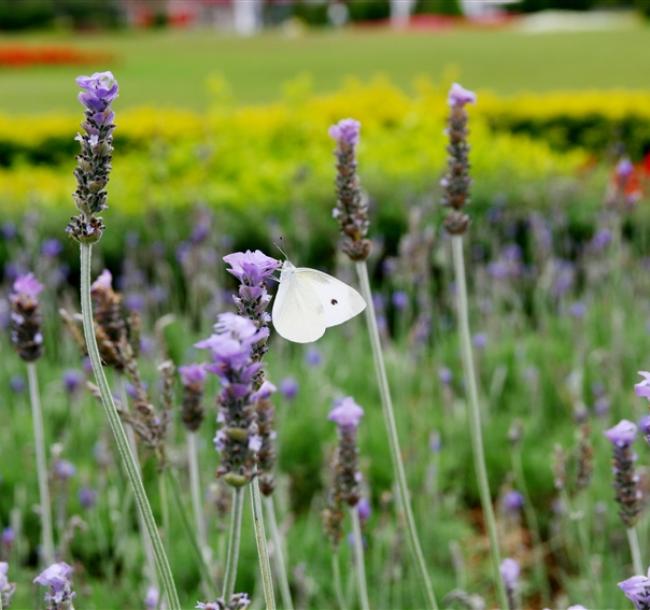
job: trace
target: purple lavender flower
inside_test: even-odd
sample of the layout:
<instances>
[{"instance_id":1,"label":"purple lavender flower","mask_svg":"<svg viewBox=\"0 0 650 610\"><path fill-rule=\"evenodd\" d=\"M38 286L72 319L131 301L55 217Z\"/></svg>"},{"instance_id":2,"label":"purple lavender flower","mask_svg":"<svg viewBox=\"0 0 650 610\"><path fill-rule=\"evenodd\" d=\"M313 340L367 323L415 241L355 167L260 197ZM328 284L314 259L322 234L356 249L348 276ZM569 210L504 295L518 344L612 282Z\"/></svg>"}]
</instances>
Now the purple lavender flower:
<instances>
[{"instance_id":1,"label":"purple lavender flower","mask_svg":"<svg viewBox=\"0 0 650 610\"><path fill-rule=\"evenodd\" d=\"M85 119L81 126L84 133L76 135L81 147L74 173L77 183L77 188L74 194L75 203L79 211L79 215L73 217L66 230L70 236L80 242L91 243L98 241L101 237L104 227L103 221L97 215L107 208L107 195L106 188L110 174L113 146L114 114L110 106L118 94L118 84L111 72L102 72L87 76L79 76L76 82L83 90L79 95L79 100L85 107Z\"/></svg>"},{"instance_id":2,"label":"purple lavender flower","mask_svg":"<svg viewBox=\"0 0 650 610\"><path fill-rule=\"evenodd\" d=\"M333 506L340 507L341 503L346 503L350 506L355 506L361 497L359 487L361 480L361 475L358 464L357 429L364 412L362 408L350 397L345 397L336 401L334 407L330 412L328 419L336 423L338 430L339 442L334 464L335 479L330 502Z\"/></svg>"},{"instance_id":3,"label":"purple lavender flower","mask_svg":"<svg viewBox=\"0 0 650 610\"><path fill-rule=\"evenodd\" d=\"M72 589L71 577L73 570L71 566L64 562L59 562L51 565L37 576L33 582L45 587L49 587L48 591L45 595L45 600L48 605L48 610L70 610L72 607L72 600L75 595Z\"/></svg>"},{"instance_id":4,"label":"purple lavender flower","mask_svg":"<svg viewBox=\"0 0 650 610\"><path fill-rule=\"evenodd\" d=\"M605 431L605 435L615 447L625 448L630 446L636 438L637 428L636 424L628 420L621 420L617 425Z\"/></svg>"},{"instance_id":5,"label":"purple lavender flower","mask_svg":"<svg viewBox=\"0 0 650 610\"><path fill-rule=\"evenodd\" d=\"M218 398L220 427L215 442L221 449L221 463L218 472L228 484L238 487L245 485L251 479L256 461L256 456L249 446L249 440L256 432L253 394L255 390L254 381L261 367L259 363L253 361L253 346L265 336L264 329L259 330L250 319L230 313L220 314L213 336L195 345L202 349L209 349L212 354L213 362L206 366L207 370L217 375L223 385Z\"/></svg>"},{"instance_id":6,"label":"purple lavender flower","mask_svg":"<svg viewBox=\"0 0 650 610\"><path fill-rule=\"evenodd\" d=\"M639 429L644 436L647 442L650 444L650 415L645 415L639 420L638 425Z\"/></svg>"},{"instance_id":7,"label":"purple lavender flower","mask_svg":"<svg viewBox=\"0 0 650 610\"><path fill-rule=\"evenodd\" d=\"M299 385L295 378L291 377L285 377L280 383L279 389L282 395L286 400L291 401L296 397L299 390Z\"/></svg>"},{"instance_id":8,"label":"purple lavender flower","mask_svg":"<svg viewBox=\"0 0 650 610\"><path fill-rule=\"evenodd\" d=\"M207 375L205 368L202 364L190 364L188 365L180 366L178 370L180 375L182 384L185 386L195 385L196 386L202 386L205 382Z\"/></svg>"},{"instance_id":9,"label":"purple lavender flower","mask_svg":"<svg viewBox=\"0 0 650 610\"><path fill-rule=\"evenodd\" d=\"M149 586L144 600L145 610L156 610L159 606L160 598L160 594L157 588L153 586Z\"/></svg>"},{"instance_id":10,"label":"purple lavender flower","mask_svg":"<svg viewBox=\"0 0 650 610\"><path fill-rule=\"evenodd\" d=\"M357 171L356 149L360 138L360 123L352 119L345 119L330 127L328 134L336 141L335 155L337 160L336 167L337 171L336 184L337 203L333 211L333 217L338 221L342 238L342 249L353 261L361 261L366 260L370 253L372 243L367 238L369 223L367 198L362 193Z\"/></svg>"},{"instance_id":11,"label":"purple lavender flower","mask_svg":"<svg viewBox=\"0 0 650 610\"><path fill-rule=\"evenodd\" d=\"M604 433L613 445L613 463L614 485L616 500L619 505L619 515L627 528L634 527L640 513L642 496L638 483L639 479L635 471L635 462L637 457L631 447L635 439L637 431L637 425L627 420L623 420L618 424Z\"/></svg>"},{"instance_id":12,"label":"purple lavender flower","mask_svg":"<svg viewBox=\"0 0 650 610\"><path fill-rule=\"evenodd\" d=\"M610 229L603 228L598 230L591 240L590 245L591 249L596 252L601 252L607 248L611 242L613 237Z\"/></svg>"},{"instance_id":13,"label":"purple lavender flower","mask_svg":"<svg viewBox=\"0 0 650 610\"><path fill-rule=\"evenodd\" d=\"M53 465L53 472L56 479L62 482L66 482L73 477L76 473L76 467L70 461L63 459L56 459Z\"/></svg>"},{"instance_id":14,"label":"purple lavender flower","mask_svg":"<svg viewBox=\"0 0 650 610\"><path fill-rule=\"evenodd\" d=\"M515 559L507 558L502 561L500 567L500 571L502 579L506 589L508 601L509 610L515 610L517 607L517 593L520 570L519 564Z\"/></svg>"},{"instance_id":15,"label":"purple lavender flower","mask_svg":"<svg viewBox=\"0 0 650 610\"><path fill-rule=\"evenodd\" d=\"M473 344L477 349L482 350L486 348L488 342L486 333L481 332L475 334L472 339Z\"/></svg>"},{"instance_id":16,"label":"purple lavender flower","mask_svg":"<svg viewBox=\"0 0 650 610\"><path fill-rule=\"evenodd\" d=\"M366 521L370 518L372 511L370 503L367 498L363 497L359 501L357 505L357 511L359 518L362 523Z\"/></svg>"},{"instance_id":17,"label":"purple lavender flower","mask_svg":"<svg viewBox=\"0 0 650 610\"><path fill-rule=\"evenodd\" d=\"M85 378L82 372L76 369L69 369L64 372L63 377L63 386L65 391L68 395L72 395L76 394L81 387L83 383Z\"/></svg>"},{"instance_id":18,"label":"purple lavender flower","mask_svg":"<svg viewBox=\"0 0 650 610\"><path fill-rule=\"evenodd\" d=\"M307 351L305 355L305 361L310 367L314 367L319 366L322 362L322 356L319 350L314 347L310 347Z\"/></svg>"},{"instance_id":19,"label":"purple lavender flower","mask_svg":"<svg viewBox=\"0 0 650 610\"><path fill-rule=\"evenodd\" d=\"M14 529L10 526L8 526L3 529L1 536L1 542L3 546L7 547L11 547L15 541L16 537Z\"/></svg>"},{"instance_id":20,"label":"purple lavender flower","mask_svg":"<svg viewBox=\"0 0 650 610\"><path fill-rule=\"evenodd\" d=\"M453 374L451 370L447 367L439 367L438 372L438 377L441 383L445 385L450 385L453 379Z\"/></svg>"},{"instance_id":21,"label":"purple lavender flower","mask_svg":"<svg viewBox=\"0 0 650 610\"><path fill-rule=\"evenodd\" d=\"M352 397L345 397L336 401L334 408L330 412L328 419L335 422L339 428L357 428L364 413L363 409L356 403Z\"/></svg>"},{"instance_id":22,"label":"purple lavender flower","mask_svg":"<svg viewBox=\"0 0 650 610\"><path fill-rule=\"evenodd\" d=\"M625 595L634 605L637 610L650 610L650 578L644 575L637 575L618 583L618 587L622 590Z\"/></svg>"},{"instance_id":23,"label":"purple lavender flower","mask_svg":"<svg viewBox=\"0 0 650 610\"><path fill-rule=\"evenodd\" d=\"M357 146L360 140L360 132L361 126L360 122L354 119L349 118L340 120L338 123L331 126L328 131L329 136L333 139L340 145L349 146L353 147Z\"/></svg>"},{"instance_id":24,"label":"purple lavender flower","mask_svg":"<svg viewBox=\"0 0 650 610\"><path fill-rule=\"evenodd\" d=\"M8 221L3 223L0 227L0 234L5 240L9 241L13 239L17 236L18 232L16 224L12 222Z\"/></svg>"},{"instance_id":25,"label":"purple lavender flower","mask_svg":"<svg viewBox=\"0 0 650 610\"><path fill-rule=\"evenodd\" d=\"M637 396L645 398L650 401L650 372L646 371L639 371L638 374L642 376L643 380L635 385L635 392Z\"/></svg>"},{"instance_id":26,"label":"purple lavender flower","mask_svg":"<svg viewBox=\"0 0 650 610\"><path fill-rule=\"evenodd\" d=\"M619 180L629 178L633 174L634 170L634 166L629 158L622 158L618 163L615 170L616 176Z\"/></svg>"},{"instance_id":27,"label":"purple lavender flower","mask_svg":"<svg viewBox=\"0 0 650 610\"><path fill-rule=\"evenodd\" d=\"M191 432L197 431L200 427L204 417L204 411L202 402L207 374L204 365L198 364L183 365L178 369L183 387L183 393L181 414L183 422L187 429Z\"/></svg>"},{"instance_id":28,"label":"purple lavender flower","mask_svg":"<svg viewBox=\"0 0 650 610\"><path fill-rule=\"evenodd\" d=\"M506 513L516 514L523 508L524 504L524 499L523 495L519 492L514 490L510 490L504 495L502 503L503 508Z\"/></svg>"},{"instance_id":29,"label":"purple lavender flower","mask_svg":"<svg viewBox=\"0 0 650 610\"><path fill-rule=\"evenodd\" d=\"M80 489L78 496L79 502L82 507L87 510L94 508L96 504L98 495L96 490L86 486L85 486Z\"/></svg>"},{"instance_id":30,"label":"purple lavender flower","mask_svg":"<svg viewBox=\"0 0 650 610\"><path fill-rule=\"evenodd\" d=\"M583 319L587 311L586 305L583 302L577 301L572 303L569 309L569 314L573 317L577 319Z\"/></svg>"},{"instance_id":31,"label":"purple lavender flower","mask_svg":"<svg viewBox=\"0 0 650 610\"><path fill-rule=\"evenodd\" d=\"M244 252L235 252L222 258L229 265L228 272L237 278L241 283L250 287L254 287L266 281L282 264L276 259L269 257L259 250L252 251L248 250Z\"/></svg>"},{"instance_id":32,"label":"purple lavender flower","mask_svg":"<svg viewBox=\"0 0 650 610\"><path fill-rule=\"evenodd\" d=\"M9 567L7 562L0 562L0 597L2 601L2 608L10 608L12 598L16 587L14 583L10 583L8 579L8 571Z\"/></svg>"},{"instance_id":33,"label":"purple lavender flower","mask_svg":"<svg viewBox=\"0 0 650 610\"><path fill-rule=\"evenodd\" d=\"M35 278L33 274L18 276L13 285L13 289L9 299L11 307L11 341L19 356L26 362L34 362L43 354L43 337L41 329L42 321L38 298L44 286Z\"/></svg>"},{"instance_id":34,"label":"purple lavender flower","mask_svg":"<svg viewBox=\"0 0 650 610\"><path fill-rule=\"evenodd\" d=\"M25 391L26 385L25 381L23 377L19 375L15 375L10 378L9 386L12 392L19 394Z\"/></svg>"},{"instance_id":35,"label":"purple lavender flower","mask_svg":"<svg viewBox=\"0 0 650 610\"><path fill-rule=\"evenodd\" d=\"M475 93L466 89L457 83L453 83L449 92L448 99L449 105L453 107L462 107L469 103L473 104L477 102L477 97Z\"/></svg>"},{"instance_id":36,"label":"purple lavender flower","mask_svg":"<svg viewBox=\"0 0 650 610\"><path fill-rule=\"evenodd\" d=\"M43 285L38 281L32 273L28 273L17 278L13 285L13 289L12 298L19 299L23 298L25 299L36 300L43 289Z\"/></svg>"},{"instance_id":37,"label":"purple lavender flower","mask_svg":"<svg viewBox=\"0 0 650 610\"><path fill-rule=\"evenodd\" d=\"M407 294L403 291L396 291L392 294L391 301L395 308L400 311L404 310L409 304L409 299Z\"/></svg>"},{"instance_id":38,"label":"purple lavender flower","mask_svg":"<svg viewBox=\"0 0 650 610\"><path fill-rule=\"evenodd\" d=\"M49 258L55 258L61 254L63 247L61 243L57 238L51 238L44 241L41 247L41 253L44 257Z\"/></svg>"}]
</instances>

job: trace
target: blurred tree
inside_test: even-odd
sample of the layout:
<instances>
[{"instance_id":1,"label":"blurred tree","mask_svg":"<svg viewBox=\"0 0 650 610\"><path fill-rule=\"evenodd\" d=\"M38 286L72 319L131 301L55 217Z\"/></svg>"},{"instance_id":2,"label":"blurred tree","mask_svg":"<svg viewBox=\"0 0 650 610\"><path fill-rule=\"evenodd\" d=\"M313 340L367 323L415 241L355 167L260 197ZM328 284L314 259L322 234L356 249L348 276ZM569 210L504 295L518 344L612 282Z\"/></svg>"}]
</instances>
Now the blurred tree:
<instances>
[{"instance_id":1,"label":"blurred tree","mask_svg":"<svg viewBox=\"0 0 650 610\"><path fill-rule=\"evenodd\" d=\"M73 27L114 27L122 23L122 14L117 0L0 0L0 30L12 30L46 28L62 22Z\"/></svg>"},{"instance_id":2,"label":"blurred tree","mask_svg":"<svg viewBox=\"0 0 650 610\"><path fill-rule=\"evenodd\" d=\"M388 19L390 15L390 4L389 0L352 0L347 3L349 10L349 16L352 21L368 21Z\"/></svg>"},{"instance_id":3,"label":"blurred tree","mask_svg":"<svg viewBox=\"0 0 650 610\"><path fill-rule=\"evenodd\" d=\"M37 28L46 26L51 24L56 16L53 0L21 0L19 3L14 0L0 0L0 29L5 30L17 30L29 28Z\"/></svg>"},{"instance_id":4,"label":"blurred tree","mask_svg":"<svg viewBox=\"0 0 650 610\"><path fill-rule=\"evenodd\" d=\"M416 14L434 14L457 15L461 15L462 13L459 2L458 0L418 0L415 7L414 12Z\"/></svg>"},{"instance_id":5,"label":"blurred tree","mask_svg":"<svg viewBox=\"0 0 650 610\"><path fill-rule=\"evenodd\" d=\"M647 17L650 18L650 0L636 0L635 5L642 14Z\"/></svg>"}]
</instances>

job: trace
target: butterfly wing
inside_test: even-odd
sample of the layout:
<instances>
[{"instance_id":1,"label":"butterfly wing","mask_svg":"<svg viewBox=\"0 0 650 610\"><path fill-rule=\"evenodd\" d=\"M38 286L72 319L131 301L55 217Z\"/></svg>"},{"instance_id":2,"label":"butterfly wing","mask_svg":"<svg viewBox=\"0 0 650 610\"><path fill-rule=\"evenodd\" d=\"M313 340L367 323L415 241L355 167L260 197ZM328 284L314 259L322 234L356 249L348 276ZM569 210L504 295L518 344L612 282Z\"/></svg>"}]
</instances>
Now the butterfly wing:
<instances>
[{"instance_id":1,"label":"butterfly wing","mask_svg":"<svg viewBox=\"0 0 650 610\"><path fill-rule=\"evenodd\" d=\"M360 293L350 286L332 276L317 270L308 268L297 268L294 272L295 280L300 287L308 288L310 293L315 294L322 307L326 328L344 323L362 312L366 308L366 303Z\"/></svg>"},{"instance_id":2,"label":"butterfly wing","mask_svg":"<svg viewBox=\"0 0 650 610\"><path fill-rule=\"evenodd\" d=\"M300 343L308 343L316 341L323 335L327 326L324 309L318 294L313 290L310 283L305 283L297 280L296 270L292 265L285 263L281 275L280 283L274 301L272 312L272 320L274 328L282 337L290 341Z\"/></svg>"}]
</instances>

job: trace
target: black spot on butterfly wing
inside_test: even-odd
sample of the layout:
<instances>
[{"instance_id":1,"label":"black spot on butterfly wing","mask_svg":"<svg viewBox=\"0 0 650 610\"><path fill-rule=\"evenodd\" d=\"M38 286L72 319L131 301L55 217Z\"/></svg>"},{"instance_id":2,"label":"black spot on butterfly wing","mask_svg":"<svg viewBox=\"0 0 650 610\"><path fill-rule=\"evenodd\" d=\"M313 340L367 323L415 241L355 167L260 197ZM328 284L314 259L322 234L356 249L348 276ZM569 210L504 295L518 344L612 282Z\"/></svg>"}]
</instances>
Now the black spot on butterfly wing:
<instances>
[{"instance_id":1,"label":"black spot on butterfly wing","mask_svg":"<svg viewBox=\"0 0 650 610\"><path fill-rule=\"evenodd\" d=\"M331 304L332 305L336 305L338 304L338 300L337 300L333 298L333 300L332 298L330 302Z\"/></svg>"}]
</instances>

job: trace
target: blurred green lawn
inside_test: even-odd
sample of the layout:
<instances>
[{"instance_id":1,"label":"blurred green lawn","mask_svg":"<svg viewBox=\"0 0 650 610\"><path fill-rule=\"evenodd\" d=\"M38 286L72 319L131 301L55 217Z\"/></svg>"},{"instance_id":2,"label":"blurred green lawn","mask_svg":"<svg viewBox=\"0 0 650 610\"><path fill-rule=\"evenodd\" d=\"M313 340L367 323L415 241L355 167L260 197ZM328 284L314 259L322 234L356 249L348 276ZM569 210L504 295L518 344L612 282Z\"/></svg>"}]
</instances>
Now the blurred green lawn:
<instances>
[{"instance_id":1,"label":"blurred green lawn","mask_svg":"<svg viewBox=\"0 0 650 610\"><path fill-rule=\"evenodd\" d=\"M109 65L101 66L0 69L0 111L35 112L77 109L72 79L79 73L109 68L115 72L122 86L121 106L151 104L201 109L209 102L209 92L205 82L212 73L224 76L231 85L237 100L249 102L265 101L280 96L284 82L306 72L311 74L315 91L327 91L336 87L346 75L356 75L365 78L384 73L400 85L408 86L417 75L427 75L438 82L445 75L460 78L468 87L492 89L499 93L584 88L650 88L650 28L640 26L627 30L573 33L526 34L513 31L482 31L462 30L440 33L396 33L376 29L309 32L292 36L276 32L249 39L228 37L209 31L126 32L113 34L0 36L0 45L9 45L16 42L66 44L113 53L115 58Z\"/></svg>"}]
</instances>

